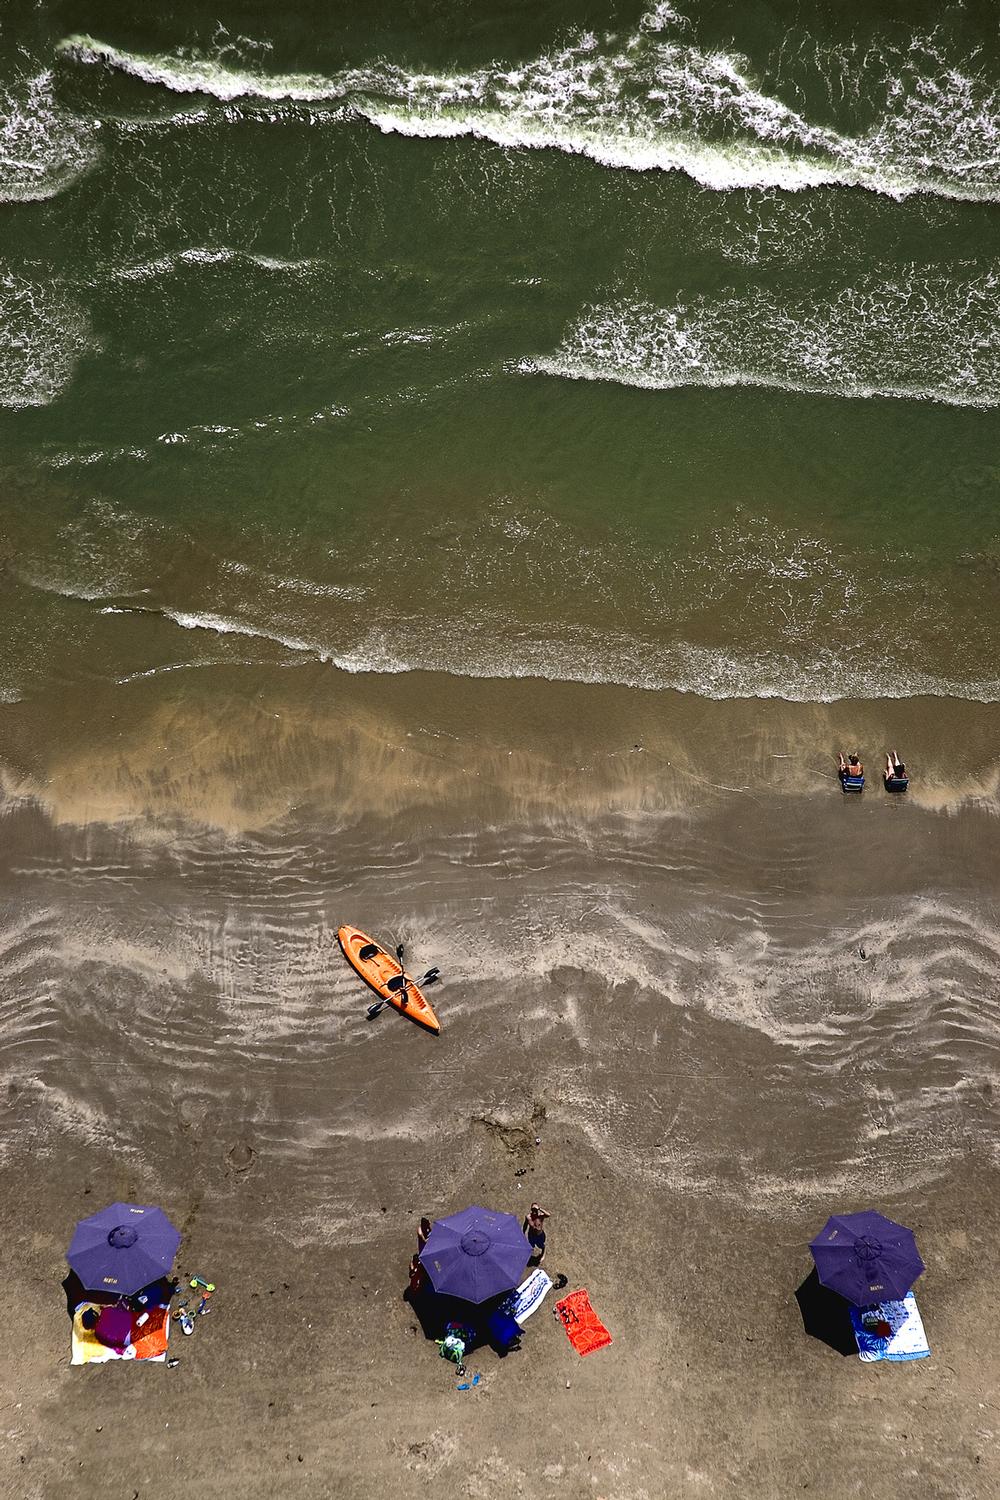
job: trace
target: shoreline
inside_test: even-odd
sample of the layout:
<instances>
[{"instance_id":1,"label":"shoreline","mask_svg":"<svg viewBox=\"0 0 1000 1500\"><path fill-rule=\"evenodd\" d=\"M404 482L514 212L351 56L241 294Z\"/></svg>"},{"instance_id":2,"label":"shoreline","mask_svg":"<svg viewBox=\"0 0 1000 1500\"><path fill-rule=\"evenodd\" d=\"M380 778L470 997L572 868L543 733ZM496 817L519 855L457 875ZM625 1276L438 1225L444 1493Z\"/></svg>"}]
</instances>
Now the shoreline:
<instances>
[{"instance_id":1,"label":"shoreline","mask_svg":"<svg viewBox=\"0 0 1000 1500\"><path fill-rule=\"evenodd\" d=\"M122 684L91 683L4 707L0 721L0 781L9 797L34 798L60 823L168 818L237 830L266 827L293 808L310 807L348 819L390 808L468 806L470 813L501 817L696 814L731 795L792 797L838 795L835 751L861 746L866 764L865 816L882 799L881 772L886 747L899 748L913 771L907 804L951 814L966 805L1000 814L1000 757L995 738L996 706L957 699L843 700L828 704L751 699L713 700L673 692L537 681L452 678L446 674L358 675L320 664L296 666L217 666L181 684L154 678Z\"/></svg>"}]
</instances>

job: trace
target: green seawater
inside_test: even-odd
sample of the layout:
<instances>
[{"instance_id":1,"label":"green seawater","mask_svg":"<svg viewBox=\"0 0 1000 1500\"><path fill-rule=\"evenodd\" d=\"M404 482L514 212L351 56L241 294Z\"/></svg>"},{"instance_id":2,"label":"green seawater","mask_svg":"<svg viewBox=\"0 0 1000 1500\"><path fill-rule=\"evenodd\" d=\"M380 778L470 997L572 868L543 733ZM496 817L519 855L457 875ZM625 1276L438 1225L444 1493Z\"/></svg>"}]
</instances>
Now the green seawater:
<instances>
[{"instance_id":1,"label":"green seawater","mask_svg":"<svg viewBox=\"0 0 1000 1500\"><path fill-rule=\"evenodd\" d=\"M0 636L0 701L58 694L61 685L243 661L331 660L358 672L409 670L631 683L718 696L1000 698L1000 258L1000 48L992 5L606 4L174 4L151 11L107 0L7 5L0 23L0 524L4 579Z\"/></svg>"}]
</instances>

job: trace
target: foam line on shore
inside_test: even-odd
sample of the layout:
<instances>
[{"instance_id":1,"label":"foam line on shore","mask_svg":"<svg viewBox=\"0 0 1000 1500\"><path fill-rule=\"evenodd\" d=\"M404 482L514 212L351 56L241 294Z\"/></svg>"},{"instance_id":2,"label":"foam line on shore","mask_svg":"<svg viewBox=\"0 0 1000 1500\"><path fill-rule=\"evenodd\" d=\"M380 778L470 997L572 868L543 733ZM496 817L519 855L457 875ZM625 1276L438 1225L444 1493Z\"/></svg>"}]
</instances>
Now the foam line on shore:
<instances>
[{"instance_id":1,"label":"foam line on shore","mask_svg":"<svg viewBox=\"0 0 1000 1500\"><path fill-rule=\"evenodd\" d=\"M398 637L390 639L387 626L373 626L352 646L298 636L267 625L215 613L146 606L105 605L101 614L155 614L187 630L256 638L312 660L330 664L350 674L398 674L410 672L440 672L453 677L542 680L680 692L712 699L779 699L791 702L831 703L842 700L887 700L920 697L954 698L983 703L1000 702L1000 679L958 680L897 666L895 680L887 678L884 659L866 666L832 651L821 652L811 661L798 661L778 651L739 656L685 643L659 645L626 638L614 639L588 634L583 655L580 641L531 640L523 636L506 644L491 630L477 631L475 622L446 623L407 618L394 625Z\"/></svg>"}]
</instances>

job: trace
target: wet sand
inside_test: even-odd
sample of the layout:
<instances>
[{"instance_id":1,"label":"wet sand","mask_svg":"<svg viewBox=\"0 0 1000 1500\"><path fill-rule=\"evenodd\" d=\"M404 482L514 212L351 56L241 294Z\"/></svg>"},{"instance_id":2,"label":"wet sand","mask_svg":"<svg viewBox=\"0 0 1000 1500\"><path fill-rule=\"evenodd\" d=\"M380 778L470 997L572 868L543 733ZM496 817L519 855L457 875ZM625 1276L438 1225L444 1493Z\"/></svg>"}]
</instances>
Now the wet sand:
<instances>
[{"instance_id":1,"label":"wet sand","mask_svg":"<svg viewBox=\"0 0 1000 1500\"><path fill-rule=\"evenodd\" d=\"M995 864L998 773L995 710L964 703L719 704L667 694L427 677L363 678L311 666L212 673L211 687L149 680L4 709L0 740L5 800L0 852L3 1146L5 1488L24 1497L254 1495L598 1495L606 1500L838 1491L884 1497L984 1495L997 1485L996 1078L1000 942ZM553 1213L546 1267L587 1288L615 1343L581 1361L546 1309L529 1321L521 1354L472 1356L483 1383L464 1393L402 1299L417 1220L481 1201L519 1213L537 1196ZM74 1220L118 1197L162 1203L185 1234L179 1266L218 1282L212 1315L172 1345L179 1367L72 1369L60 1281ZM917 1289L933 1357L911 1365L868 1367L805 1335L795 1293L812 1266L806 1243L830 1212L872 1206L913 1226L928 1269ZM366 995L338 956L335 927L343 920L407 942L413 967L443 966L438 1041L393 1015L365 1021ZM857 741L866 749L871 789L858 801L838 794L830 754ZM908 799L883 795L875 752L896 743L915 771Z\"/></svg>"}]
</instances>

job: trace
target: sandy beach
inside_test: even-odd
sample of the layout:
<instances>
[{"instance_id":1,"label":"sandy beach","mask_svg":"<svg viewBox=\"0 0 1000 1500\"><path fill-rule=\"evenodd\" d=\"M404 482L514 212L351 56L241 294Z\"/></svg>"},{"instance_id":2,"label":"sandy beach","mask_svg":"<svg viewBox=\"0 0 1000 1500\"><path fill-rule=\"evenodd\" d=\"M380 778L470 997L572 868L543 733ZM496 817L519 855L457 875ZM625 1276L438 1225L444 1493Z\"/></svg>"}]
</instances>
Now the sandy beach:
<instances>
[{"instance_id":1,"label":"sandy beach","mask_svg":"<svg viewBox=\"0 0 1000 1500\"><path fill-rule=\"evenodd\" d=\"M997 766L992 709L962 703L719 704L668 694L413 675L394 682L313 668L218 674L203 698L153 682L67 693L59 725L28 702L4 714L3 955L4 1492L36 1500L84 1495L302 1497L591 1495L609 1500L758 1495L981 1496L996 1486L996 1059L1000 955L995 868ZM615 1342L580 1360L546 1307L530 1320L520 1354L472 1356L481 1384L464 1393L402 1298L417 1222L479 1201L520 1215L535 1197L552 1211L546 1269L588 1289ZM179 1367L72 1369L61 1281L74 1220L116 1198L161 1203L184 1234L178 1269L210 1276L220 1287L194 1338L171 1340ZM830 1212L875 1206L914 1228L928 1271L916 1288L933 1356L908 1366L866 1366L805 1335L795 1292L812 1268L807 1243ZM365 992L336 949L342 920L407 944L413 968L441 965L439 1040L388 1014L368 1023ZM839 795L831 756L856 739L867 750L871 786L860 801ZM875 751L898 741L915 773L907 800L884 797Z\"/></svg>"}]
</instances>

